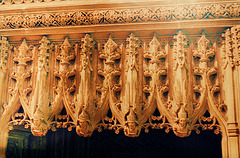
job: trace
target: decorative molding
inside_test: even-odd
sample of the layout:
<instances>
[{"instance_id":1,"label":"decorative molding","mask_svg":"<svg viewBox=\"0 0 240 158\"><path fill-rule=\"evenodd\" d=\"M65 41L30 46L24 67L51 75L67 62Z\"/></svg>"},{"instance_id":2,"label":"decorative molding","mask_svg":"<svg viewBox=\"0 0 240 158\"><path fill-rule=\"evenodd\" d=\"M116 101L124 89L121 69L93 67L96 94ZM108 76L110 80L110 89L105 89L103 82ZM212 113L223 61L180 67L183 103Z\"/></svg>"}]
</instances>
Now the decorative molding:
<instances>
[{"instance_id":1,"label":"decorative molding","mask_svg":"<svg viewBox=\"0 0 240 158\"><path fill-rule=\"evenodd\" d=\"M9 14L2 14L0 17L0 29L39 28L51 27L70 26L80 26L112 24L135 23L158 22L190 21L201 20L231 19L234 18L238 19L240 16L240 4L236 2L230 2L226 3L207 3L199 5L195 4L186 4L186 6L164 6L160 7L138 8L121 9L117 9L89 10L76 11L46 12L37 13Z\"/></svg>"}]
</instances>

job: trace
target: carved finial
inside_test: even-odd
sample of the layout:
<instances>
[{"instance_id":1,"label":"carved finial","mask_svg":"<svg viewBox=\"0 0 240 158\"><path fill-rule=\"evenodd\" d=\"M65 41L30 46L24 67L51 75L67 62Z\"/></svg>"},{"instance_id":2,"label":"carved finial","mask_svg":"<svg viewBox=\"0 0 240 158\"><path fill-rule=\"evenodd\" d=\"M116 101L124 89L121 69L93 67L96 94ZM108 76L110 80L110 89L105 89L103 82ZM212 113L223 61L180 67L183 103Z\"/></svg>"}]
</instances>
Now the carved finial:
<instances>
[{"instance_id":1,"label":"carved finial","mask_svg":"<svg viewBox=\"0 0 240 158\"><path fill-rule=\"evenodd\" d=\"M44 36L43 37L39 43L41 44L39 48L40 52L40 54L44 54L45 53L44 49L45 50L49 49L48 44L51 42L46 38L48 37Z\"/></svg>"},{"instance_id":2,"label":"carved finial","mask_svg":"<svg viewBox=\"0 0 240 158\"><path fill-rule=\"evenodd\" d=\"M94 42L93 38L91 38L90 34L87 34L82 38L81 42L82 40L81 51L81 52L85 53L90 52L91 52L91 51L93 47L95 42Z\"/></svg>"},{"instance_id":3,"label":"carved finial","mask_svg":"<svg viewBox=\"0 0 240 158\"><path fill-rule=\"evenodd\" d=\"M203 32L201 37L198 42L198 49L199 51L203 51L203 52L207 50L208 45L210 42L206 37L204 32Z\"/></svg>"},{"instance_id":4,"label":"carved finial","mask_svg":"<svg viewBox=\"0 0 240 158\"><path fill-rule=\"evenodd\" d=\"M106 50L107 48L107 51L111 52L115 49L116 49L118 45L113 41L112 36L110 33L109 38L106 44L104 46Z\"/></svg>"},{"instance_id":5,"label":"carved finial","mask_svg":"<svg viewBox=\"0 0 240 158\"><path fill-rule=\"evenodd\" d=\"M240 46L239 48L240 42L240 26L238 25L236 26L231 28L232 38L233 56L234 54L233 60L236 66L239 66L240 64Z\"/></svg>"},{"instance_id":6,"label":"carved finial","mask_svg":"<svg viewBox=\"0 0 240 158\"><path fill-rule=\"evenodd\" d=\"M152 40L149 44L151 47L151 45L155 46L159 46L160 44L160 43L157 38L155 34Z\"/></svg>"},{"instance_id":7,"label":"carved finial","mask_svg":"<svg viewBox=\"0 0 240 158\"><path fill-rule=\"evenodd\" d=\"M131 70L135 69L134 68L138 71L137 56L136 56L138 53L137 48L140 47L140 42L138 37L135 37L133 33L131 33L127 39L126 42L127 40L127 47L126 45L127 51L126 49L127 53L127 58L126 56L127 60L128 64L127 63L128 69L127 67L126 71Z\"/></svg>"},{"instance_id":8,"label":"carved finial","mask_svg":"<svg viewBox=\"0 0 240 158\"><path fill-rule=\"evenodd\" d=\"M19 50L19 56L25 56L27 51L28 51L29 47L28 47L25 39L23 39L23 41L18 50Z\"/></svg>"},{"instance_id":9,"label":"carved finial","mask_svg":"<svg viewBox=\"0 0 240 158\"><path fill-rule=\"evenodd\" d=\"M138 47L140 46L140 42L138 37L136 37L132 32L129 36L129 38L127 38L126 42L127 40L127 46L128 52L135 52Z\"/></svg>"},{"instance_id":10,"label":"carved finial","mask_svg":"<svg viewBox=\"0 0 240 158\"><path fill-rule=\"evenodd\" d=\"M62 45L61 44L61 48L62 52L61 50L61 55L66 56L68 56L68 51L70 50L68 50L71 46L67 37L66 37Z\"/></svg>"},{"instance_id":11,"label":"carved finial","mask_svg":"<svg viewBox=\"0 0 240 158\"><path fill-rule=\"evenodd\" d=\"M174 36L175 42L174 41L175 51L180 52L181 52L185 49L184 48L187 44L186 37L187 39L186 35L183 35L183 34L180 30L176 36Z\"/></svg>"},{"instance_id":12,"label":"carved finial","mask_svg":"<svg viewBox=\"0 0 240 158\"><path fill-rule=\"evenodd\" d=\"M65 47L70 47L71 46L69 42L68 37L66 37L62 45L62 47L67 46Z\"/></svg>"}]
</instances>

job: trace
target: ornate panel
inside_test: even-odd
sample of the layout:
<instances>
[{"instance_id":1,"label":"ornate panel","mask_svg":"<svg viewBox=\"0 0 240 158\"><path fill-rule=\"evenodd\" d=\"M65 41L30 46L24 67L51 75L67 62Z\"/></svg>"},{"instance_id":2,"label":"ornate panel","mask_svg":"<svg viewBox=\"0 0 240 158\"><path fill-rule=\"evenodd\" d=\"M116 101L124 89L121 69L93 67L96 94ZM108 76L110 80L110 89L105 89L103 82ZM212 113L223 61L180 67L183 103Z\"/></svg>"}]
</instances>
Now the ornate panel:
<instances>
[{"instance_id":1,"label":"ornate panel","mask_svg":"<svg viewBox=\"0 0 240 158\"><path fill-rule=\"evenodd\" d=\"M61 40L52 42L47 36L42 36L40 42L23 40L19 43L11 43L5 37L1 37L0 78L2 82L1 93L1 114L0 126L12 130L14 126L19 125L29 128L34 136L45 136L49 129L54 131L58 128L66 128L70 131L75 128L77 134L86 137L91 136L95 130L101 131L105 129L114 130L117 134L122 130L127 137L138 137L143 128L148 133L148 128L159 129L165 128L166 133L172 130L178 137L188 137L194 129L198 134L202 130L213 130L216 134L221 133L223 137L231 136L227 141L226 146L232 146L238 135L238 127L239 117L238 112L239 93L236 87L239 85L238 38L239 27L234 27L225 31L221 43L215 43L220 39L213 39L203 33L199 35L184 35L183 31L178 31L177 35L165 37L154 33L153 37L141 37L134 33L130 33L126 38L115 38L110 34L108 38L100 39L88 34L83 35L80 39L72 39L67 37Z\"/></svg>"},{"instance_id":2,"label":"ornate panel","mask_svg":"<svg viewBox=\"0 0 240 158\"><path fill-rule=\"evenodd\" d=\"M197 47L188 44L187 36L180 31L173 39L173 45L161 44L155 33L151 41L142 40L134 34L130 34L125 43L117 44L110 35L105 44L97 43L88 33L83 37L80 43L71 43L67 37L62 43L51 43L44 35L37 46L27 44L25 38L19 47L12 46L9 50L10 76L12 80L8 80L9 94L9 105L4 106L3 119L5 114L13 117L8 126L23 124L27 127L31 126L32 133L37 136L44 136L49 129L55 130L60 127L69 129L76 128L76 132L82 136L90 136L95 129L114 129L117 134L122 129L127 136L134 137L139 136L141 129L145 128L147 133L149 127L158 128L166 127L167 133L171 128L177 136L184 137L188 136L193 129L199 132L198 128L209 129L215 128L217 134L220 129L213 114L216 112L227 121L227 107L221 96L218 75L218 67L215 56L217 44L209 45L210 41L206 37L204 33L198 40ZM3 60L7 59L4 45L2 50ZM211 115L207 118L202 116L208 110ZM160 116L152 115L158 108ZM106 117L110 107L112 117ZM9 108L13 108L11 115L7 112ZM211 124L204 125L207 120Z\"/></svg>"}]
</instances>

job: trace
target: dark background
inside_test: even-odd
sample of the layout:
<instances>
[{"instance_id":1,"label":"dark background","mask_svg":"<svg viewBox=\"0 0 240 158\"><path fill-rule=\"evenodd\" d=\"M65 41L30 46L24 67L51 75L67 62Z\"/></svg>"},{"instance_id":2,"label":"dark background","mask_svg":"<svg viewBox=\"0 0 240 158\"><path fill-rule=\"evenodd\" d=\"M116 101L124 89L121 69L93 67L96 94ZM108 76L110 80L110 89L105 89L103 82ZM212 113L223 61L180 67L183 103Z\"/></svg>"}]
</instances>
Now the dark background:
<instances>
[{"instance_id":1,"label":"dark background","mask_svg":"<svg viewBox=\"0 0 240 158\"><path fill-rule=\"evenodd\" d=\"M167 158L221 158L221 134L217 135L212 131L203 131L198 135L193 131L189 137L183 138L176 137L172 131L166 134L164 130L150 130L148 134L142 131L139 137L133 138L126 137L122 130L119 134L115 134L114 131L105 130L100 133L95 131L91 137L86 138L78 136L74 130L70 132L65 129L59 129L55 132L49 131L45 137L35 137L27 130L18 129L10 132L9 137L7 152L6 151L7 158L49 158L95 158L97 157L102 158L146 158L150 157Z\"/></svg>"}]
</instances>

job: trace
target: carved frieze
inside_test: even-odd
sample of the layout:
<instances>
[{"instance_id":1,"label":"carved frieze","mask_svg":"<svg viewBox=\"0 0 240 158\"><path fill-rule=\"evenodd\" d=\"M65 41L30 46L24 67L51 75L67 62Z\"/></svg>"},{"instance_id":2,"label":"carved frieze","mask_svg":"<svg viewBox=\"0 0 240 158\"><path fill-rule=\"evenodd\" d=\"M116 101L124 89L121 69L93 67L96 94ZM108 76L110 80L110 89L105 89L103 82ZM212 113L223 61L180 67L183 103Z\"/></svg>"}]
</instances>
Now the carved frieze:
<instances>
[{"instance_id":1,"label":"carved frieze","mask_svg":"<svg viewBox=\"0 0 240 158\"><path fill-rule=\"evenodd\" d=\"M8 72L10 79L6 81L9 89L8 96L8 101L5 101L1 121L8 115L8 125L10 129L15 125L25 124L25 128L30 127L33 135L44 136L49 129L55 130L60 127L70 130L75 128L78 135L86 137L91 135L95 130L109 129L119 133L122 129L127 137L138 137L142 128L148 133L148 128L165 129L167 133L171 128L178 137L188 137L193 129L199 132L199 128L206 129L214 129L216 134L220 132L220 127L218 123L220 116L223 122L229 120L230 100L223 101L226 94L221 88L227 85L226 76L226 64L235 73L231 63L235 64L235 58L237 51L234 52L232 48L236 49L238 41L233 42L238 28L226 31L222 48L218 49L216 44L212 44L203 32L195 47L181 31L173 38L173 45L163 44L156 34L149 40L142 40L133 33L121 44L110 35L106 42L96 41L88 33L81 39L80 44L71 42L67 38L61 43L52 43L44 35L37 46L29 44L24 39L20 46L14 46L10 49L3 45L2 54L4 60L2 64ZM224 61L217 62L219 50L223 53ZM220 74L224 76L222 85L219 78ZM9 61L10 65L6 65L8 56ZM218 63L222 66L220 72ZM160 116L155 116L155 113L160 113ZM3 38L3 44L7 43ZM8 49L10 53L7 57Z\"/></svg>"},{"instance_id":2,"label":"carved frieze","mask_svg":"<svg viewBox=\"0 0 240 158\"><path fill-rule=\"evenodd\" d=\"M181 6L176 5L172 6L148 7L142 8L113 9L93 10L87 10L56 12L51 13L49 12L38 13L24 14L20 14L0 15L0 28L3 29L33 28L47 27L70 26L92 25L101 24L131 23L158 22L165 22L187 20L195 20L218 19L222 19L239 18L240 16L239 12L240 4L236 2L229 2L227 3L207 3L199 5L200 4L186 4L185 6ZM4 0L1 2L3 5L10 5L18 3L24 3L20 5L29 4L25 2L27 0L21 0L20 2L15 0L9 1ZM34 0L30 2L34 4ZM53 3L52 1L49 3Z\"/></svg>"}]
</instances>

